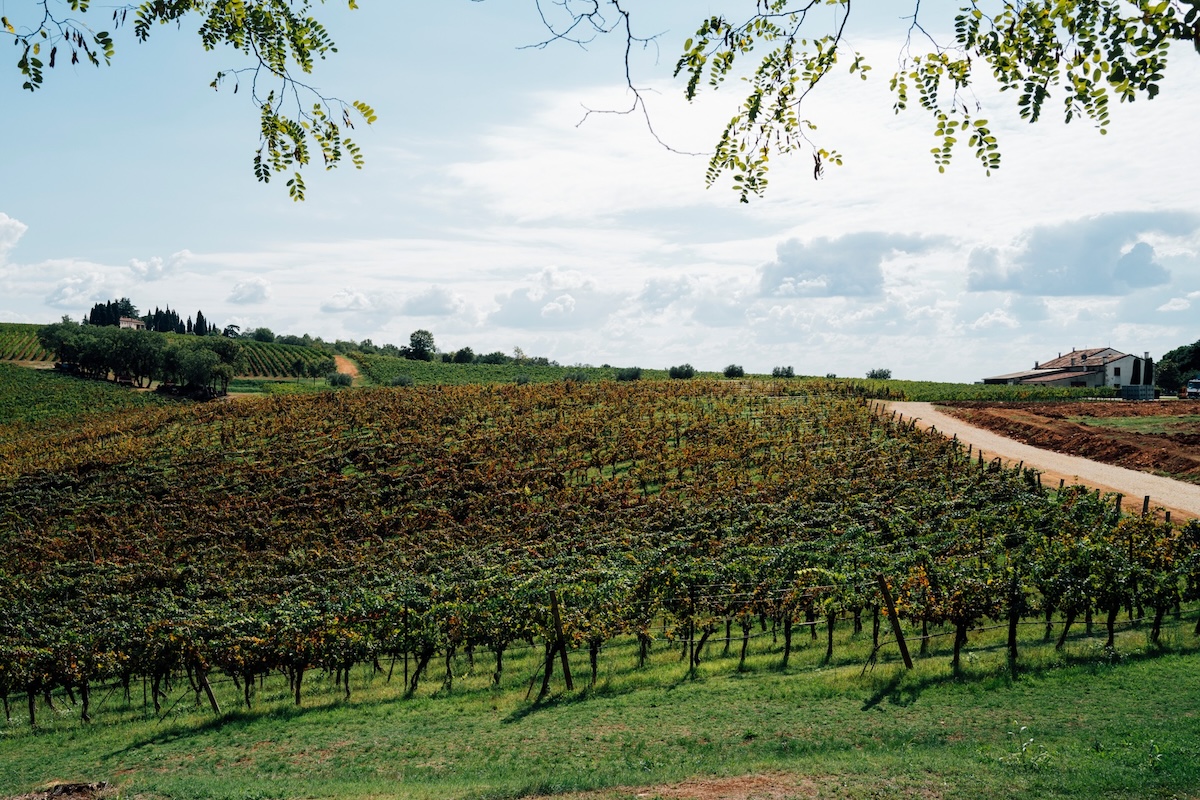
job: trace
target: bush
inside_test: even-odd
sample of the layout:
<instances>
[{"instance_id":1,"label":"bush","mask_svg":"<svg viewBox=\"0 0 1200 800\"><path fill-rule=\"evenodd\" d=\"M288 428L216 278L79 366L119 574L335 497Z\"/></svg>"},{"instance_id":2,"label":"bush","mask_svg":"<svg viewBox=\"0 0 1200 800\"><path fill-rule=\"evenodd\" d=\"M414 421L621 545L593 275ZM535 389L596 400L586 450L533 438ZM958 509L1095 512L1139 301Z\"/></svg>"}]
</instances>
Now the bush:
<instances>
[{"instance_id":1,"label":"bush","mask_svg":"<svg viewBox=\"0 0 1200 800\"><path fill-rule=\"evenodd\" d=\"M673 379L692 379L695 375L696 371L692 365L686 363L678 366L671 366L669 369L669 376Z\"/></svg>"},{"instance_id":2,"label":"bush","mask_svg":"<svg viewBox=\"0 0 1200 800\"><path fill-rule=\"evenodd\" d=\"M742 366L735 364L730 364L725 368L723 373L726 378L743 378L745 374Z\"/></svg>"},{"instance_id":3,"label":"bush","mask_svg":"<svg viewBox=\"0 0 1200 800\"><path fill-rule=\"evenodd\" d=\"M532 378L527 374L522 373L515 376L515 383L518 385L526 385L530 383Z\"/></svg>"},{"instance_id":4,"label":"bush","mask_svg":"<svg viewBox=\"0 0 1200 800\"><path fill-rule=\"evenodd\" d=\"M618 381L637 381L641 379L642 375L642 369L636 366L618 369L614 377Z\"/></svg>"},{"instance_id":5,"label":"bush","mask_svg":"<svg viewBox=\"0 0 1200 800\"><path fill-rule=\"evenodd\" d=\"M890 380L892 376L891 370L880 368L878 369L872 369L868 371L866 375L867 379L882 380Z\"/></svg>"},{"instance_id":6,"label":"bush","mask_svg":"<svg viewBox=\"0 0 1200 800\"><path fill-rule=\"evenodd\" d=\"M351 375L345 373L333 372L326 375L326 380L329 385L335 387L347 387L352 386L353 380Z\"/></svg>"},{"instance_id":7,"label":"bush","mask_svg":"<svg viewBox=\"0 0 1200 800\"><path fill-rule=\"evenodd\" d=\"M394 387L410 387L414 385L414 380L410 375L401 373L395 376L390 380L390 385Z\"/></svg>"},{"instance_id":8,"label":"bush","mask_svg":"<svg viewBox=\"0 0 1200 800\"><path fill-rule=\"evenodd\" d=\"M582 383L588 381L588 375L586 372L577 371L564 374L564 380L568 382L577 383Z\"/></svg>"},{"instance_id":9,"label":"bush","mask_svg":"<svg viewBox=\"0 0 1200 800\"><path fill-rule=\"evenodd\" d=\"M794 371L792 366L775 366L772 371L772 377L777 378L794 378Z\"/></svg>"}]
</instances>

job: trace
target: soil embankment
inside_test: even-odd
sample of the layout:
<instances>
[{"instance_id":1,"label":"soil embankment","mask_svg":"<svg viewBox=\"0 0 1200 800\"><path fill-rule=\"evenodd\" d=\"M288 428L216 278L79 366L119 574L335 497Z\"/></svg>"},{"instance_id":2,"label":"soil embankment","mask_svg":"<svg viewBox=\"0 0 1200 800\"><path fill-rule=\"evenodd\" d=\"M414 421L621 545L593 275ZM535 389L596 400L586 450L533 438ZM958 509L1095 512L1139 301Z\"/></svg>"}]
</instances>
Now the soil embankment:
<instances>
[{"instance_id":1,"label":"soil embankment","mask_svg":"<svg viewBox=\"0 0 1200 800\"><path fill-rule=\"evenodd\" d=\"M1137 433L1083 425L1069 420L1073 416L1143 416L1182 415L1192 409L1170 403L1152 404L1112 403L1028 404L973 404L969 407L935 406L929 403L894 402L887 405L907 419L917 418L919 427L934 427L946 436L955 436L988 459L998 457L1010 464L1020 463L1043 471L1045 481L1063 480L1125 495L1130 506L1150 495L1152 506L1160 506L1190 518L1200 518L1200 485L1153 474L1145 470L1169 471L1186 476L1197 474L1185 438L1174 442L1157 434ZM1100 463L1106 457L1119 463Z\"/></svg>"}]
</instances>

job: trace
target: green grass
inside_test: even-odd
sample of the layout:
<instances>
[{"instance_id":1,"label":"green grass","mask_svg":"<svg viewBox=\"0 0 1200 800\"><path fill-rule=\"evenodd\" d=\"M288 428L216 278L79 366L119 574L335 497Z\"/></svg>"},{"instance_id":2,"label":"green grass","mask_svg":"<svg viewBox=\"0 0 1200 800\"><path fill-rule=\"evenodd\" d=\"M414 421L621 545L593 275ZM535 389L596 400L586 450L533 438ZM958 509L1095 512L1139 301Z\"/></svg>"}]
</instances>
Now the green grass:
<instances>
[{"instance_id":1,"label":"green grass","mask_svg":"<svg viewBox=\"0 0 1200 800\"><path fill-rule=\"evenodd\" d=\"M1070 417L1069 420L1078 424L1137 433L1168 434L1184 434L1200 432L1200 415L1168 416L1147 416L1113 417L1106 418L1082 416Z\"/></svg>"},{"instance_id":2,"label":"green grass","mask_svg":"<svg viewBox=\"0 0 1200 800\"><path fill-rule=\"evenodd\" d=\"M352 678L353 697L346 702L328 679L310 672L302 709L289 704L282 680L270 678L252 711L239 710L231 684L218 684L226 713L219 718L196 708L185 678L171 690L174 706L159 721L142 709L140 685L127 705L118 690L93 691L97 720L85 727L61 697L59 715L42 714L44 729L30 733L16 703L13 722L0 734L0 794L20 792L52 779L115 781L127 796L176 798L363 798L519 797L528 794L610 789L604 796L632 796L638 787L660 786L697 776L776 774L784 782L809 778L825 797L1188 797L1200 783L1200 655L1187 618L1168 627L1163 649L1150 649L1143 629L1124 629L1114 656L1080 631L1061 654L1040 643L1040 626L1022 628L1023 675L1011 682L1003 661L1002 630L971 634L963 676L953 677L948 668L949 637L935 638L933 652L908 674L888 646L879 665L862 673L870 648L869 634L851 635L848 623L838 630L834 662L823 666L824 642L798 635L791 668L779 670L779 645L757 628L745 670L737 670L737 641L725 657L715 642L695 677L686 675L675 646L657 644L649 667L636 670L633 642L618 641L602 653L598 686L589 690L586 652L572 653L577 691L566 692L556 671L556 693L542 704L525 701L525 690L536 671L535 650L513 648L501 690L490 690L491 655L480 651L472 674L463 655L456 658L453 692L440 688L441 664L412 699L402 699L400 681L359 668Z\"/></svg>"},{"instance_id":3,"label":"green grass","mask_svg":"<svg viewBox=\"0 0 1200 800\"><path fill-rule=\"evenodd\" d=\"M232 379L228 388L228 393L234 395L279 395L302 394L331 389L323 378L314 380L306 378L301 379L291 378L253 378L241 377Z\"/></svg>"},{"instance_id":4,"label":"green grass","mask_svg":"<svg viewBox=\"0 0 1200 800\"><path fill-rule=\"evenodd\" d=\"M166 404L170 401L151 393L134 391L108 382L86 380L56 373L50 370L39 370L0 363L0 425L31 423L47 420L71 418L83 415Z\"/></svg>"}]
</instances>

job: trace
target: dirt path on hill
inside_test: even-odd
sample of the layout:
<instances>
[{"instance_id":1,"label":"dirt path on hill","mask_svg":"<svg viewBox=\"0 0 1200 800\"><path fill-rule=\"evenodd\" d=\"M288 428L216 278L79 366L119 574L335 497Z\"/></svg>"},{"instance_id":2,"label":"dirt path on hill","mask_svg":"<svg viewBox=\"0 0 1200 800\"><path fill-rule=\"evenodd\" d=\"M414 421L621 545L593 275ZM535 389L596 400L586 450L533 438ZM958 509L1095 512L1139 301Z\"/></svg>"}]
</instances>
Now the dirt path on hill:
<instances>
[{"instance_id":1,"label":"dirt path on hill","mask_svg":"<svg viewBox=\"0 0 1200 800\"><path fill-rule=\"evenodd\" d=\"M354 379L358 379L360 375L359 369L355 363L344 356L336 355L334 357L336 368L339 373L348 374Z\"/></svg>"},{"instance_id":2,"label":"dirt path on hill","mask_svg":"<svg viewBox=\"0 0 1200 800\"><path fill-rule=\"evenodd\" d=\"M914 402L890 402L887 407L908 419L916 418L919 428L933 428L947 436L957 436L964 444L971 445L975 454L982 450L986 461L999 456L1007 464L1021 463L1042 470L1044 484L1063 480L1125 495L1126 510L1139 511L1144 496L1150 496L1152 507L1163 507L1187 518L1200 518L1200 485L1193 484L1032 446L975 426L942 411L930 403Z\"/></svg>"}]
</instances>

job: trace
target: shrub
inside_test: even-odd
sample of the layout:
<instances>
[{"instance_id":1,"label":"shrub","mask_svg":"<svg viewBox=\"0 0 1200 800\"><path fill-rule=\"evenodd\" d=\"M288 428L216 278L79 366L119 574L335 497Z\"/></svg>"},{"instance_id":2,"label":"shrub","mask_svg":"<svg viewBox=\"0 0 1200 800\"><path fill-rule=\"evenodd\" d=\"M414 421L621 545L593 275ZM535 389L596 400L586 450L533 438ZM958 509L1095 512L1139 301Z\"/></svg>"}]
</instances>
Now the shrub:
<instances>
[{"instance_id":1,"label":"shrub","mask_svg":"<svg viewBox=\"0 0 1200 800\"><path fill-rule=\"evenodd\" d=\"M730 364L725 368L723 373L726 378L743 378L745 374L744 369L742 366L735 364Z\"/></svg>"},{"instance_id":2,"label":"shrub","mask_svg":"<svg viewBox=\"0 0 1200 800\"><path fill-rule=\"evenodd\" d=\"M636 366L618 369L614 377L618 381L636 381L641 379L642 375L642 369Z\"/></svg>"},{"instance_id":3,"label":"shrub","mask_svg":"<svg viewBox=\"0 0 1200 800\"><path fill-rule=\"evenodd\" d=\"M352 385L353 381L352 376L345 373L333 372L326 375L326 380L329 385L335 387L348 387Z\"/></svg>"},{"instance_id":4,"label":"shrub","mask_svg":"<svg viewBox=\"0 0 1200 800\"><path fill-rule=\"evenodd\" d=\"M669 376L673 379L690 379L695 376L696 371L692 365L686 363L678 366L671 366L669 369Z\"/></svg>"},{"instance_id":5,"label":"shrub","mask_svg":"<svg viewBox=\"0 0 1200 800\"><path fill-rule=\"evenodd\" d=\"M575 383L582 383L588 381L588 373L580 371L566 373L564 376L564 381Z\"/></svg>"},{"instance_id":6,"label":"shrub","mask_svg":"<svg viewBox=\"0 0 1200 800\"><path fill-rule=\"evenodd\" d=\"M882 380L890 380L892 376L891 369L878 368L869 370L866 375L867 379Z\"/></svg>"},{"instance_id":7,"label":"shrub","mask_svg":"<svg viewBox=\"0 0 1200 800\"><path fill-rule=\"evenodd\" d=\"M777 378L794 378L794 372L793 367L789 365L790 366L777 366L772 369L772 377Z\"/></svg>"},{"instance_id":8,"label":"shrub","mask_svg":"<svg viewBox=\"0 0 1200 800\"><path fill-rule=\"evenodd\" d=\"M518 385L526 385L530 383L532 378L527 374L522 373L515 376L515 383Z\"/></svg>"},{"instance_id":9,"label":"shrub","mask_svg":"<svg viewBox=\"0 0 1200 800\"><path fill-rule=\"evenodd\" d=\"M402 373L395 376L390 380L390 385L394 387L410 387L414 385L414 380L410 375Z\"/></svg>"}]
</instances>

